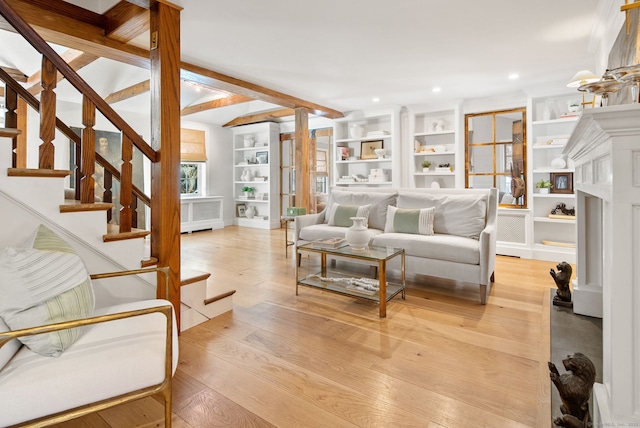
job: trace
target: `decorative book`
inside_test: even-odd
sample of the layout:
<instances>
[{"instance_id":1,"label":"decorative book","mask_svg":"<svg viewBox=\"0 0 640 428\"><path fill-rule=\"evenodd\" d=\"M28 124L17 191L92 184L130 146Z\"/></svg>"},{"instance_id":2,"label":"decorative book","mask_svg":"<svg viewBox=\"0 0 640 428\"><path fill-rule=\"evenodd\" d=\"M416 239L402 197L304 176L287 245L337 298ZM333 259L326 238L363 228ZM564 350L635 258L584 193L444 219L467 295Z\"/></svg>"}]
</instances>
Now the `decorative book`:
<instances>
[{"instance_id":1,"label":"decorative book","mask_svg":"<svg viewBox=\"0 0 640 428\"><path fill-rule=\"evenodd\" d=\"M331 238L319 239L313 241L314 246L320 248L334 249L342 247L348 244L345 238L337 237L333 237Z\"/></svg>"}]
</instances>

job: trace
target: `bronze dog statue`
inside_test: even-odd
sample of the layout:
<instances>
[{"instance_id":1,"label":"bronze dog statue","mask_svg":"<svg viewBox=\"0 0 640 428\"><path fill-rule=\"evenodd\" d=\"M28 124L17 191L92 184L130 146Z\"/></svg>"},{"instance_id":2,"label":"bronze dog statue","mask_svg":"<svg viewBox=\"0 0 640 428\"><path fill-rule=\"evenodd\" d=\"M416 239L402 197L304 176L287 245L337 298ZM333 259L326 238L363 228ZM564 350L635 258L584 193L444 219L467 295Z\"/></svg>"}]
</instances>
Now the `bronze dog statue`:
<instances>
[{"instance_id":1,"label":"bronze dog statue","mask_svg":"<svg viewBox=\"0 0 640 428\"><path fill-rule=\"evenodd\" d=\"M551 362L548 363L551 380L558 390L562 403L560 407L563 416L555 419L554 422L557 426L566 427L582 427L591 426L591 417L588 403L596 376L596 372L595 367L589 358L581 353L574 353L562 361L567 373L560 375L555 365Z\"/></svg>"},{"instance_id":2,"label":"bronze dog statue","mask_svg":"<svg viewBox=\"0 0 640 428\"><path fill-rule=\"evenodd\" d=\"M553 299L553 303L557 305L567 306L571 306L571 295L570 284L572 273L572 269L571 265L564 261L559 263L556 267L558 271L557 273L552 267L550 270L550 274L556 283L557 289L556 294Z\"/></svg>"}]
</instances>

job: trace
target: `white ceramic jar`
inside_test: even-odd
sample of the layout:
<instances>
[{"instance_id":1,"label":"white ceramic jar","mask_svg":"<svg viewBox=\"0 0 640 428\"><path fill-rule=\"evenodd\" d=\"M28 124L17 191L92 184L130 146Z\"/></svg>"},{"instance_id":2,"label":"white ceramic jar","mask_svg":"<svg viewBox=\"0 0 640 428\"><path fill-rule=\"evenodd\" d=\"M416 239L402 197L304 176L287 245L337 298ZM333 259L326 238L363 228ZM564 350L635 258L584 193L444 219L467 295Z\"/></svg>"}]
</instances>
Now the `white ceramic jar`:
<instances>
[{"instance_id":1,"label":"white ceramic jar","mask_svg":"<svg viewBox=\"0 0 640 428\"><path fill-rule=\"evenodd\" d=\"M370 237L368 229L365 224L366 218L364 217L353 217L349 218L353 221L353 225L346 230L345 236L346 240L353 250L365 250L368 246Z\"/></svg>"}]
</instances>

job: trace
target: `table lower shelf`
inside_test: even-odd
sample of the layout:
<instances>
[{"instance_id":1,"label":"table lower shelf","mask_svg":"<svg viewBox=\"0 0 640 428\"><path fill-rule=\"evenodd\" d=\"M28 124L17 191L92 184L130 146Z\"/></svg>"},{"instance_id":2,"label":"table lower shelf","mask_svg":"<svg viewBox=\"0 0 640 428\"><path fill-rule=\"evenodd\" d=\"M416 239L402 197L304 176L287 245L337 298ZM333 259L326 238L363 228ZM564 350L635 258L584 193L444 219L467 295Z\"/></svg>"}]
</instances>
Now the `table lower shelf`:
<instances>
[{"instance_id":1,"label":"table lower shelf","mask_svg":"<svg viewBox=\"0 0 640 428\"><path fill-rule=\"evenodd\" d=\"M298 284L348 296L360 298L380 303L379 291L375 291L355 288L344 283L337 282L323 281L312 274L298 280ZM404 285L387 281L386 292L386 301L388 301L400 293L403 293L404 299ZM336 272L329 272L326 277L335 278L360 278L352 276L340 274ZM321 276L318 272L316 275Z\"/></svg>"}]
</instances>

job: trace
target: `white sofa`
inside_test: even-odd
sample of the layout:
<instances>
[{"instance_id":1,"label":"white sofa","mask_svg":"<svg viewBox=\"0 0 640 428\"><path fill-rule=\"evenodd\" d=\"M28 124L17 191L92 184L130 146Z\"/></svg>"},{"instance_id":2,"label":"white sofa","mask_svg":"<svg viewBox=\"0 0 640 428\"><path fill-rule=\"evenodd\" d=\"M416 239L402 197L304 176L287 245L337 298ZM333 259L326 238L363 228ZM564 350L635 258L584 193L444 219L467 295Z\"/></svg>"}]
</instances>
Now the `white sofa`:
<instances>
[{"instance_id":1,"label":"white sofa","mask_svg":"<svg viewBox=\"0 0 640 428\"><path fill-rule=\"evenodd\" d=\"M109 285L118 282L110 278L132 275L165 276L157 285L169 292L168 268L153 268L89 275L80 257L71 246L45 226L40 226L37 231L25 244L0 250L0 426L44 426L64 421L129 401L156 394L164 398L166 428L171 426L171 396L172 378L178 363L178 333L173 307L169 301L161 299L133 301L127 296L110 296L116 304L104 305L96 297L109 295ZM102 293L93 292L97 289L104 288Z\"/></svg>"},{"instance_id":2,"label":"white sofa","mask_svg":"<svg viewBox=\"0 0 640 428\"><path fill-rule=\"evenodd\" d=\"M294 240L297 246L314 240L345 235L347 227L329 224L329 217L336 204L343 206L369 206L368 225L371 245L400 247L405 249L406 262L405 267L407 273L414 273L479 284L481 304L485 304L494 276L497 228L497 189L458 189L390 188L343 188L333 187L326 208L321 213L296 216ZM411 210L433 207L433 235L413 233L398 233L387 223L389 206Z\"/></svg>"}]
</instances>

